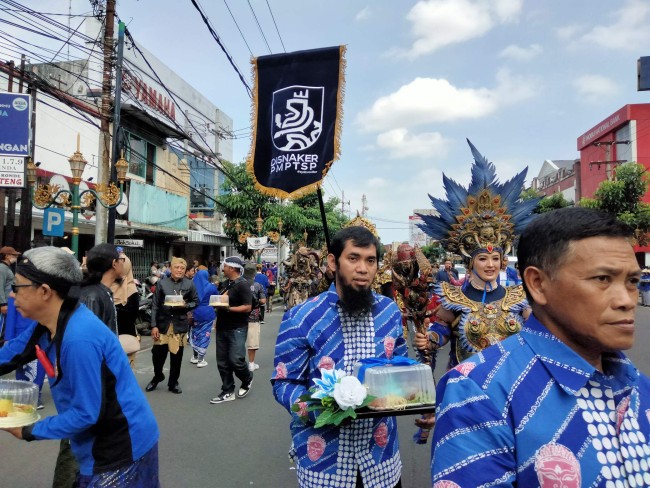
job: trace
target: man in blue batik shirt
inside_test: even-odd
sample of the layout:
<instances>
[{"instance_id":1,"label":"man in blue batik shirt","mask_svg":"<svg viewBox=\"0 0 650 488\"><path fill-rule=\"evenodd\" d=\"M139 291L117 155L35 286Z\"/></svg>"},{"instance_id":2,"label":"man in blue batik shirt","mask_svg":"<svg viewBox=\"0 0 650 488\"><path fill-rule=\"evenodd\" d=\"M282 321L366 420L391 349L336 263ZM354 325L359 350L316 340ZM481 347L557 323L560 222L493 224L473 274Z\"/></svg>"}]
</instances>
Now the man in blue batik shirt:
<instances>
[{"instance_id":1,"label":"man in blue batik shirt","mask_svg":"<svg viewBox=\"0 0 650 488\"><path fill-rule=\"evenodd\" d=\"M632 230L609 214L587 208L566 208L538 216L523 232L517 249L526 292L533 312L520 333L490 347L454 368L441 381L432 455L432 478L434 487L518 486L569 487L650 486L650 380L636 369L621 351L632 348L640 271L630 241Z\"/></svg>"},{"instance_id":2,"label":"man in blue batik shirt","mask_svg":"<svg viewBox=\"0 0 650 488\"><path fill-rule=\"evenodd\" d=\"M355 488L361 487L391 488L400 486L401 467L395 418L357 419L339 427L331 425L315 429L313 413L309 424L304 424L290 408L313 385L313 379L320 378L320 369L337 369L351 375L356 361L370 357L387 358L406 354L406 345L402 335L401 314L394 301L370 291L377 270L379 242L371 232L361 226L350 226L338 232L331 242L328 266L335 274L335 282L329 290L292 309L285 314L277 340L272 381L275 399L292 414L291 429L293 441L290 454L297 464L298 483L302 488L329 487Z\"/></svg>"}]
</instances>

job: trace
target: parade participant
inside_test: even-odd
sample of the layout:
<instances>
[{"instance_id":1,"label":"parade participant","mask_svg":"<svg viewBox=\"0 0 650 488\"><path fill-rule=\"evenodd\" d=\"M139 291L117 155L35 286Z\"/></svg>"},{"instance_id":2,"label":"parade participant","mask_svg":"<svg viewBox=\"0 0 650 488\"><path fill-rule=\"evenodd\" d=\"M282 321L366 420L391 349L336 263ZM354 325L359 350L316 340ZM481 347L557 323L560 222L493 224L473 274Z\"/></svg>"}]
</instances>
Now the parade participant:
<instances>
[{"instance_id":1,"label":"parade participant","mask_svg":"<svg viewBox=\"0 0 650 488\"><path fill-rule=\"evenodd\" d=\"M120 256L113 244L103 243L95 246L89 250L86 256L87 275L81 285L79 301L85 305L103 322L109 327L114 334L118 335L117 316L111 287L116 281L124 279L124 258Z\"/></svg>"},{"instance_id":2,"label":"parade participant","mask_svg":"<svg viewBox=\"0 0 650 488\"><path fill-rule=\"evenodd\" d=\"M152 302L152 323L151 336L154 341L152 349L152 358L154 369L154 378L145 386L148 392L155 390L158 384L165 379L163 368L169 351L170 358L170 368L168 384L168 390L177 394L183 393L178 383L180 375L184 347L187 343L187 338L189 326L187 316L189 311L197 307L199 301L196 289L192 281L184 277L187 262L182 258L174 257L171 264L171 273L170 277L159 281ZM181 306L172 306L164 303L167 295L181 295L183 299Z\"/></svg>"},{"instance_id":3,"label":"parade participant","mask_svg":"<svg viewBox=\"0 0 650 488\"><path fill-rule=\"evenodd\" d=\"M475 161L472 167L472 181L470 187L466 190L445 176L444 183L449 201L431 197L433 205L440 212L440 216L420 215L424 223L421 227L428 235L442 242L448 252L460 254L466 259L468 274L461 289L444 281L438 281L434 287L434 292L440 299L441 305L427 335L416 333L415 345L420 349L436 349L444 345L451 339L449 369L488 346L494 344L519 331L530 311L522 286L505 287L497 283L503 257L510 249L516 233L520 232L533 217L532 211L537 205L537 199L521 202L519 198L525 179L527 168L504 184L498 183L494 166L468 141Z\"/></svg>"},{"instance_id":4,"label":"parade participant","mask_svg":"<svg viewBox=\"0 0 650 488\"><path fill-rule=\"evenodd\" d=\"M266 271L266 275L268 280L268 284L266 296L267 296L266 303L266 312L272 312L273 308L272 306L273 298L275 294L276 286L276 276L269 266Z\"/></svg>"},{"instance_id":5,"label":"parade participant","mask_svg":"<svg viewBox=\"0 0 650 488\"><path fill-rule=\"evenodd\" d=\"M312 412L311 422L306 424L290 408L313 385L313 379L319 379L321 368L342 370L347 374L352 374L355 362L367 358L389 358L406 354L406 345L403 337L400 311L392 300L372 292L371 286L377 270L379 257L379 243L370 231L360 226L351 226L341 230L333 237L327 258L328 266L335 275L335 282L329 290L290 310L284 317L277 339L272 380L274 396L278 402L292 414L290 427L293 441L290 455L297 465L298 484L304 488L337 486L345 488L360 486L383 488L401 486L401 460L399 456L396 422L394 417L385 417L353 420L340 426L314 427Z\"/></svg>"},{"instance_id":6,"label":"parade participant","mask_svg":"<svg viewBox=\"0 0 650 488\"><path fill-rule=\"evenodd\" d=\"M215 338L217 363L222 383L220 394L209 401L213 404L219 404L248 396L253 380L253 373L249 370L246 358L246 342L248 330L248 317L252 307L252 296L249 283L242 275L244 268L244 263L240 258L233 256L225 259L223 269L227 281L223 283L221 290L222 294L227 295L229 300L229 307L217 309L217 324ZM235 384L233 374L242 382L235 398Z\"/></svg>"},{"instance_id":7,"label":"parade participant","mask_svg":"<svg viewBox=\"0 0 650 488\"><path fill-rule=\"evenodd\" d=\"M621 351L633 347L640 270L630 241L634 234L633 230L610 214L598 210L574 207L542 214L523 231L518 248L519 263L523 272L524 286L534 312L519 334L483 351L447 374L438 388L438 422L435 429L432 467L433 487L466 486L650 486L650 448L650 380L636 369Z\"/></svg>"},{"instance_id":8,"label":"parade participant","mask_svg":"<svg viewBox=\"0 0 650 488\"><path fill-rule=\"evenodd\" d=\"M11 291L11 286L14 282L14 274L12 267L16 262L18 257L20 255L13 247L5 246L0 249L0 333L0 346L4 337L4 333L6 318L8 307L8 298Z\"/></svg>"},{"instance_id":9,"label":"parade participant","mask_svg":"<svg viewBox=\"0 0 650 488\"><path fill-rule=\"evenodd\" d=\"M266 296L266 291L269 286L269 281L266 275L266 271L261 264L256 264L256 273L254 277L254 281L258 283L263 287L265 296ZM261 307L259 317L260 324L264 324L265 311L265 307Z\"/></svg>"},{"instance_id":10,"label":"parade participant","mask_svg":"<svg viewBox=\"0 0 650 488\"><path fill-rule=\"evenodd\" d=\"M158 487L158 428L153 413L139 388L117 338L94 314L78 301L78 285L82 277L78 261L63 250L52 247L42 247L27 251L18 263L13 294L17 311L35 321L31 327L0 350L0 376L44 353L41 359L50 378L50 389L58 414L38 421L34 425L3 429L26 441L69 438L73 452L80 465L76 486L109 486Z\"/></svg>"},{"instance_id":11,"label":"parade participant","mask_svg":"<svg viewBox=\"0 0 650 488\"><path fill-rule=\"evenodd\" d=\"M440 270L436 273L436 278L435 276L437 282L444 281L453 284L453 281L457 281L459 277L457 270L453 266L451 260L446 260L444 263L444 268Z\"/></svg>"},{"instance_id":12,"label":"parade participant","mask_svg":"<svg viewBox=\"0 0 650 488\"><path fill-rule=\"evenodd\" d=\"M244 278L249 282L252 295L252 308L248 318L248 330L246 344L248 356L248 365L250 372L259 369L259 365L255 363L255 357L260 345L260 338L261 310L263 310L266 302L266 292L262 284L256 281L256 270L259 266L256 267L253 263L247 263L244 268Z\"/></svg>"},{"instance_id":13,"label":"parade participant","mask_svg":"<svg viewBox=\"0 0 650 488\"><path fill-rule=\"evenodd\" d=\"M118 246L117 249L120 259L124 259L123 266L124 278L119 281L115 281L111 287L117 315L117 324L119 336L127 335L138 338L138 335L135 324L139 310L139 296L134 279L131 261L125 253L123 248ZM135 367L135 358L136 352L126 352L132 369ZM135 348L139 348L138 343L131 341ZM124 340L121 336L119 340Z\"/></svg>"},{"instance_id":14,"label":"parade participant","mask_svg":"<svg viewBox=\"0 0 650 488\"><path fill-rule=\"evenodd\" d=\"M210 342L212 328L215 322L216 314L213 307L209 305L210 296L219 294L217 287L210 282L207 270L199 270L196 274L193 281L196 288L199 299L199 305L193 311L193 325L190 332L190 342L193 352L190 362L197 365L198 369L209 365L205 359L205 355Z\"/></svg>"}]
</instances>

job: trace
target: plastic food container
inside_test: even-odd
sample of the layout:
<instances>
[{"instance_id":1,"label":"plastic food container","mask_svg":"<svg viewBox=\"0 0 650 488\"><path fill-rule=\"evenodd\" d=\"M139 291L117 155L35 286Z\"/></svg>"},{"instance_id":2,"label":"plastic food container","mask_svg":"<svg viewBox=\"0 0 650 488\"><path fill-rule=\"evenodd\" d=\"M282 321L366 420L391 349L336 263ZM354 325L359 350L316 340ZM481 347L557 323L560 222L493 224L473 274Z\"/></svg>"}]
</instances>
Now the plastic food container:
<instances>
[{"instance_id":1,"label":"plastic food container","mask_svg":"<svg viewBox=\"0 0 650 488\"><path fill-rule=\"evenodd\" d=\"M34 383L18 380L0 380L0 428L13 427L20 427L34 423L41 417L37 414L38 388Z\"/></svg>"},{"instance_id":2,"label":"plastic food container","mask_svg":"<svg viewBox=\"0 0 650 488\"><path fill-rule=\"evenodd\" d=\"M228 307L229 305L229 299L228 295L211 295L210 298L209 302L209 306L218 307Z\"/></svg>"},{"instance_id":3,"label":"plastic food container","mask_svg":"<svg viewBox=\"0 0 650 488\"><path fill-rule=\"evenodd\" d=\"M392 365L369 367L365 369L364 382L369 394L377 398L367 407L374 410L400 410L418 406L435 404L435 388L431 368L423 364L399 366ZM356 363L353 370L353 375L357 376L362 363Z\"/></svg>"},{"instance_id":4,"label":"plastic food container","mask_svg":"<svg viewBox=\"0 0 650 488\"><path fill-rule=\"evenodd\" d=\"M167 306L183 306L184 304L183 296L181 295L167 295L165 296L164 305Z\"/></svg>"}]
</instances>

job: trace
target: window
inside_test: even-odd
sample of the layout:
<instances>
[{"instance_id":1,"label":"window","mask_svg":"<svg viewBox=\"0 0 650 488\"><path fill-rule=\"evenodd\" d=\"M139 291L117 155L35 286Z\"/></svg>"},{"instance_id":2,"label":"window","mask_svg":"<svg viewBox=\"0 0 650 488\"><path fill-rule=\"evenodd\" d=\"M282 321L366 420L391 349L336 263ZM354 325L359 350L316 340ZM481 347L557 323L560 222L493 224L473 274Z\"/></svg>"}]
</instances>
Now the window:
<instances>
[{"instance_id":1,"label":"window","mask_svg":"<svg viewBox=\"0 0 650 488\"><path fill-rule=\"evenodd\" d=\"M147 184L154 184L154 177L156 146L137 135L126 131L127 145L126 157L129 163L128 173L144 178Z\"/></svg>"},{"instance_id":2,"label":"window","mask_svg":"<svg viewBox=\"0 0 650 488\"><path fill-rule=\"evenodd\" d=\"M616 160L629 162L632 161L632 146L629 142L624 144L625 141L631 141L630 124L628 123L620 129L616 131L616 135L615 138L617 142L616 147Z\"/></svg>"}]
</instances>

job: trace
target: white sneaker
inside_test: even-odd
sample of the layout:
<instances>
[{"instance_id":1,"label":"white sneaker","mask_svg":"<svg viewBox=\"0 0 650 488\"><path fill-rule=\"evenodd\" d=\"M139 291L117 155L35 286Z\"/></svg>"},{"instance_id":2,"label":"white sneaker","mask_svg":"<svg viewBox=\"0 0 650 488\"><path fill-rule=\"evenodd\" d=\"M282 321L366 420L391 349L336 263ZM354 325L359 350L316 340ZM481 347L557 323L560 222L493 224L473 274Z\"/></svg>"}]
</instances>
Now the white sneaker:
<instances>
[{"instance_id":1,"label":"white sneaker","mask_svg":"<svg viewBox=\"0 0 650 488\"><path fill-rule=\"evenodd\" d=\"M249 361L248 366L249 371L253 372L256 368L254 367L256 366L255 363L251 362L250 363Z\"/></svg>"},{"instance_id":2,"label":"white sneaker","mask_svg":"<svg viewBox=\"0 0 650 488\"><path fill-rule=\"evenodd\" d=\"M202 368L207 366L208 364L208 362L204 360L202 360L197 363L197 368Z\"/></svg>"},{"instance_id":3,"label":"white sneaker","mask_svg":"<svg viewBox=\"0 0 650 488\"><path fill-rule=\"evenodd\" d=\"M190 359L190 363L195 364L199 363L198 357L194 357L194 356Z\"/></svg>"},{"instance_id":4,"label":"white sneaker","mask_svg":"<svg viewBox=\"0 0 650 488\"><path fill-rule=\"evenodd\" d=\"M249 392L252 385L253 379L251 378L250 382L246 385L242 384L238 391L237 396L237 398L244 398Z\"/></svg>"},{"instance_id":5,"label":"white sneaker","mask_svg":"<svg viewBox=\"0 0 650 488\"><path fill-rule=\"evenodd\" d=\"M234 401L236 397L234 393L228 393L222 392L216 397L211 399L210 402L212 404L218 404L231 401Z\"/></svg>"},{"instance_id":6,"label":"white sneaker","mask_svg":"<svg viewBox=\"0 0 650 488\"><path fill-rule=\"evenodd\" d=\"M260 369L258 368L260 367L259 364L255 363L254 364L253 362L254 370Z\"/></svg>"}]
</instances>

